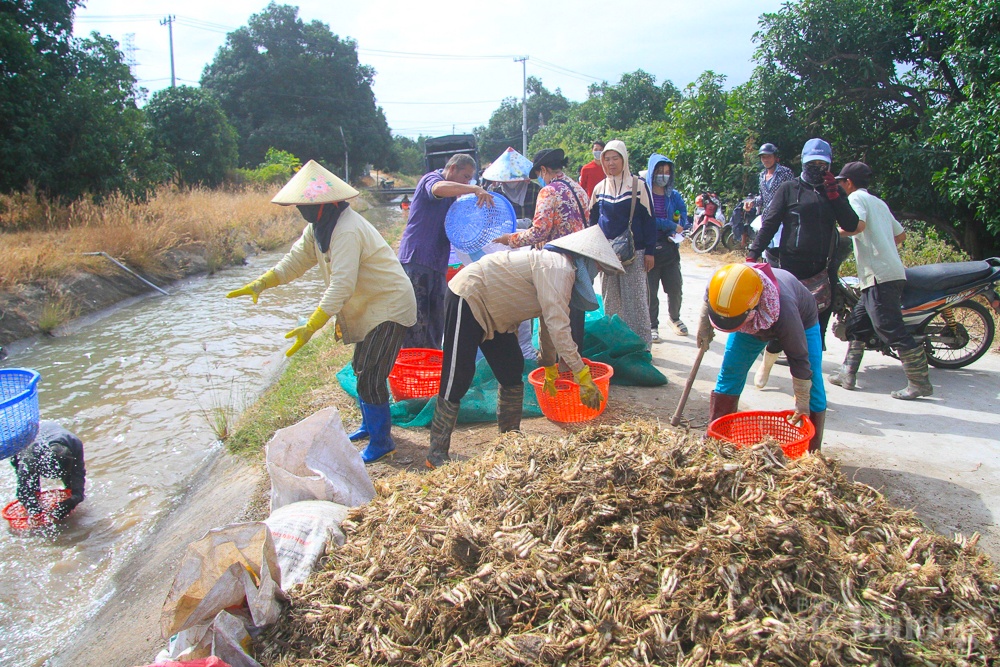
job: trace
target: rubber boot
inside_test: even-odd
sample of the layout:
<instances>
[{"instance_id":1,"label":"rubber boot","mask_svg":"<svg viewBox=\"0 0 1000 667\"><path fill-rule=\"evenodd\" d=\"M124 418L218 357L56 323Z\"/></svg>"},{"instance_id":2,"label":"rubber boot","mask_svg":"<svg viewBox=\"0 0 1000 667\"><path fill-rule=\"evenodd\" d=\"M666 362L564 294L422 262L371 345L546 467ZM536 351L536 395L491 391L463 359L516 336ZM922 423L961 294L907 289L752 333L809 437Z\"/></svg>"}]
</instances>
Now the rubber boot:
<instances>
[{"instance_id":1,"label":"rubber boot","mask_svg":"<svg viewBox=\"0 0 1000 667\"><path fill-rule=\"evenodd\" d=\"M831 374L828 378L830 383L848 390L854 390L856 387L856 376L861 363L865 348L865 343L862 341L850 341L847 353L839 373Z\"/></svg>"},{"instance_id":2,"label":"rubber boot","mask_svg":"<svg viewBox=\"0 0 1000 667\"><path fill-rule=\"evenodd\" d=\"M358 429L348 436L351 442L356 442L368 438L370 435L364 416L365 403L359 399L362 415L362 421Z\"/></svg>"},{"instance_id":3,"label":"rubber boot","mask_svg":"<svg viewBox=\"0 0 1000 667\"><path fill-rule=\"evenodd\" d=\"M737 412L738 409L739 395L733 395L720 393L713 391L710 395L710 401L709 424L720 417Z\"/></svg>"},{"instance_id":4,"label":"rubber boot","mask_svg":"<svg viewBox=\"0 0 1000 667\"><path fill-rule=\"evenodd\" d=\"M368 425L370 436L369 443L362 452L362 459L366 464L377 461L394 451L396 447L391 435L391 419L389 403L374 405L362 402L362 408L364 423Z\"/></svg>"},{"instance_id":5,"label":"rubber boot","mask_svg":"<svg viewBox=\"0 0 1000 667\"><path fill-rule=\"evenodd\" d=\"M774 364L778 359L781 353L773 353L769 352L765 349L762 362L759 367L755 375L754 382L756 388L760 389L766 386L768 382L770 373Z\"/></svg>"},{"instance_id":6,"label":"rubber boot","mask_svg":"<svg viewBox=\"0 0 1000 667\"><path fill-rule=\"evenodd\" d=\"M911 400L920 397L933 395L933 388L929 380L928 363L924 347L917 347L912 349L898 352L908 381L907 388L890 393L893 398L904 400Z\"/></svg>"},{"instance_id":7,"label":"rubber boot","mask_svg":"<svg viewBox=\"0 0 1000 667\"><path fill-rule=\"evenodd\" d=\"M431 424L430 444L425 462L425 466L430 469L434 469L450 461L449 452L451 436L457 422L460 403L448 401L438 396L434 415Z\"/></svg>"},{"instance_id":8,"label":"rubber boot","mask_svg":"<svg viewBox=\"0 0 1000 667\"><path fill-rule=\"evenodd\" d=\"M519 384L512 386L499 385L497 413L498 417L498 429L501 434L513 431L520 431L520 425L523 407L524 385Z\"/></svg>"},{"instance_id":9,"label":"rubber boot","mask_svg":"<svg viewBox=\"0 0 1000 667\"><path fill-rule=\"evenodd\" d=\"M815 452L820 451L824 433L826 410L813 413L811 410L809 416L815 428L815 434L809 444L809 452Z\"/></svg>"}]
</instances>

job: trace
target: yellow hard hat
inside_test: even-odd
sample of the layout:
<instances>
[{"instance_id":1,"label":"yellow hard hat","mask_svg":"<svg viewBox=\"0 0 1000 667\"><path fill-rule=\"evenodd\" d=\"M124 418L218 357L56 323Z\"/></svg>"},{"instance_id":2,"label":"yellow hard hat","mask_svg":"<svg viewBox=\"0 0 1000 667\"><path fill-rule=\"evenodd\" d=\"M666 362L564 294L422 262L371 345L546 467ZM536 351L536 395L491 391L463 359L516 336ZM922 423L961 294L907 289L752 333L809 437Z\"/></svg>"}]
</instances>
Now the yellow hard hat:
<instances>
[{"instance_id":1,"label":"yellow hard hat","mask_svg":"<svg viewBox=\"0 0 1000 667\"><path fill-rule=\"evenodd\" d=\"M728 264L717 271L710 280L708 292L709 315L714 327L724 331L732 331L738 328L745 320L750 310L757 305L763 292L763 284L760 275L751 267L745 264Z\"/></svg>"}]
</instances>

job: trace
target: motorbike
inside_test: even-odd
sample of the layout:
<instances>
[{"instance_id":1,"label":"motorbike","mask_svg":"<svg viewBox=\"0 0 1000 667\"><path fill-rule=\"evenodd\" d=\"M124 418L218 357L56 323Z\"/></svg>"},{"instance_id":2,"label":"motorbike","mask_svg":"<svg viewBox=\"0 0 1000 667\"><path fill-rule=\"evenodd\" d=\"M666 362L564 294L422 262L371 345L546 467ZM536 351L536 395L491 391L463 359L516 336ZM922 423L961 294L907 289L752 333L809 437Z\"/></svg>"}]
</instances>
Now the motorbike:
<instances>
[{"instance_id":1,"label":"motorbike","mask_svg":"<svg viewBox=\"0 0 1000 667\"><path fill-rule=\"evenodd\" d=\"M716 194L707 192L696 196L696 212L690 235L694 251L698 253L708 253L715 249L720 242L725 221L720 198Z\"/></svg>"},{"instance_id":2,"label":"motorbike","mask_svg":"<svg viewBox=\"0 0 1000 667\"><path fill-rule=\"evenodd\" d=\"M757 217L756 207L751 207L748 211L744 205L754 203L754 195L748 195L748 197L740 201L736 206L730 219L723 227L722 231L721 242L726 249L732 252L744 252L754 240L756 232L749 223Z\"/></svg>"},{"instance_id":3,"label":"motorbike","mask_svg":"<svg viewBox=\"0 0 1000 667\"><path fill-rule=\"evenodd\" d=\"M989 309L976 299L983 298L996 313L1000 315L1000 257L987 260L926 265L906 269L906 284L902 297L902 312L905 325L916 340L924 345L930 366L945 369L955 369L967 366L981 358L992 346L995 334L995 324ZM834 290L832 306L835 316L834 335L844 341L848 340L846 328L850 312L860 299L861 291L858 279L842 277ZM897 354L880 340L869 323L867 330L851 332L862 336L868 350L877 351L898 359Z\"/></svg>"}]
</instances>

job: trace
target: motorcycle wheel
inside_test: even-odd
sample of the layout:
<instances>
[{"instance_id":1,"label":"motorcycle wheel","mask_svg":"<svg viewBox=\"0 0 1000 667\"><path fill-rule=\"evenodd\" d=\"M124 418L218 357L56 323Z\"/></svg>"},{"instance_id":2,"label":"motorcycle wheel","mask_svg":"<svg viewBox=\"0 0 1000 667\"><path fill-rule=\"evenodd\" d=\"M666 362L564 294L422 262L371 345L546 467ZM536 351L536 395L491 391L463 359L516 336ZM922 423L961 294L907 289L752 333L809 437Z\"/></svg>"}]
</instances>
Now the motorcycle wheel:
<instances>
[{"instance_id":1,"label":"motorcycle wheel","mask_svg":"<svg viewBox=\"0 0 1000 667\"><path fill-rule=\"evenodd\" d=\"M736 240L732 229L729 225L723 228L721 239L721 243L728 251L732 252L737 250L738 244Z\"/></svg>"},{"instance_id":2,"label":"motorcycle wheel","mask_svg":"<svg viewBox=\"0 0 1000 667\"><path fill-rule=\"evenodd\" d=\"M719 228L713 224L705 224L696 231L692 237L692 245L695 252L700 253L708 253L715 249L719 242L720 238Z\"/></svg>"},{"instance_id":3,"label":"motorcycle wheel","mask_svg":"<svg viewBox=\"0 0 1000 667\"><path fill-rule=\"evenodd\" d=\"M925 339L924 344L929 364L937 368L950 369L962 368L978 360L990 349L995 335L995 326L991 315L986 307L976 301L964 301L936 315L925 327L923 333Z\"/></svg>"}]
</instances>

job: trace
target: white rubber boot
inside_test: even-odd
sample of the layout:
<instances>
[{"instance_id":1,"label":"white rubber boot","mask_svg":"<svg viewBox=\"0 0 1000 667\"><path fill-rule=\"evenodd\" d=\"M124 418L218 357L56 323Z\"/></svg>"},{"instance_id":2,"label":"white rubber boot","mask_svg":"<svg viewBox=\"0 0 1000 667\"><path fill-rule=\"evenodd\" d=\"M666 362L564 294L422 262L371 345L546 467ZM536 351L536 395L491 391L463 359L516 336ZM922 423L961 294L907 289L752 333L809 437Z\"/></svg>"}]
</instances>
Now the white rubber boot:
<instances>
[{"instance_id":1,"label":"white rubber boot","mask_svg":"<svg viewBox=\"0 0 1000 667\"><path fill-rule=\"evenodd\" d=\"M754 383L757 388L760 389L766 386L768 382L770 373L773 366L779 357L780 353L772 353L765 350L763 355L763 359L754 377Z\"/></svg>"}]
</instances>

